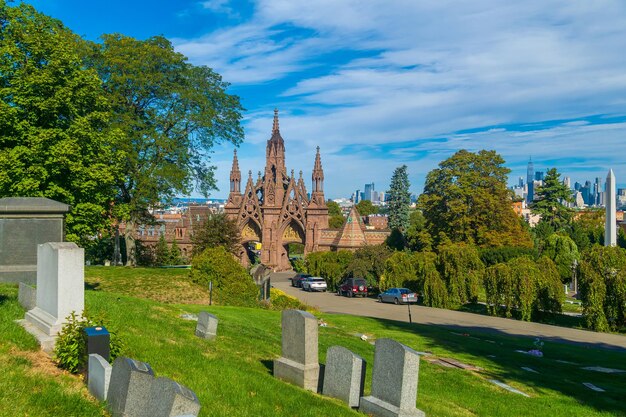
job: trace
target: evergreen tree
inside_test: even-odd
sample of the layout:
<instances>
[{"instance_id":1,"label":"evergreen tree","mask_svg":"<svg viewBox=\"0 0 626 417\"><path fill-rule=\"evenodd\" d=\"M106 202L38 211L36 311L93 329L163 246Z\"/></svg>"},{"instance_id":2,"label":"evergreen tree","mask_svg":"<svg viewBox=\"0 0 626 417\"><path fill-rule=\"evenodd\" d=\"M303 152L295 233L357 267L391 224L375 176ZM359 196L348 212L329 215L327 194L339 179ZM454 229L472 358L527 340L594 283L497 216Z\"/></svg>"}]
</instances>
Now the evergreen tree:
<instances>
[{"instance_id":1,"label":"evergreen tree","mask_svg":"<svg viewBox=\"0 0 626 417\"><path fill-rule=\"evenodd\" d=\"M165 239L164 234L161 234L155 248L155 261L157 265L168 265L170 262L170 253L168 245Z\"/></svg>"},{"instance_id":2,"label":"evergreen tree","mask_svg":"<svg viewBox=\"0 0 626 417\"><path fill-rule=\"evenodd\" d=\"M403 165L395 170L391 180L389 195L389 226L392 230L396 229L403 233L405 233L409 226L409 219L410 197L409 187L410 187L406 165Z\"/></svg>"},{"instance_id":3,"label":"evergreen tree","mask_svg":"<svg viewBox=\"0 0 626 417\"><path fill-rule=\"evenodd\" d=\"M555 232L563 228L571 222L573 210L564 204L574 202L569 188L560 180L560 175L554 167L548 170L544 179L544 185L537 188L534 193L534 200L530 207L533 213L541 215L542 219L550 224Z\"/></svg>"},{"instance_id":4,"label":"evergreen tree","mask_svg":"<svg viewBox=\"0 0 626 417\"><path fill-rule=\"evenodd\" d=\"M183 264L182 253L178 245L176 240L174 239L171 245L169 252L169 264L172 265L179 265Z\"/></svg>"}]
</instances>

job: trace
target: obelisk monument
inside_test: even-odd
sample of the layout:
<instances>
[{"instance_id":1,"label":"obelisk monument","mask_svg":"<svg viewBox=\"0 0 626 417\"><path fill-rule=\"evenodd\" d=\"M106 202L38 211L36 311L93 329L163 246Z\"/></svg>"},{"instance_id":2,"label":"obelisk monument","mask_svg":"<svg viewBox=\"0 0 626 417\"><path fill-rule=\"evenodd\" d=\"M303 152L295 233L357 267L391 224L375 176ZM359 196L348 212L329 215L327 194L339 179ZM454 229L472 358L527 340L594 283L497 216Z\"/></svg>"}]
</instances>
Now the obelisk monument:
<instances>
[{"instance_id":1,"label":"obelisk monument","mask_svg":"<svg viewBox=\"0 0 626 417\"><path fill-rule=\"evenodd\" d=\"M606 178L605 205L606 209L605 238L605 246L616 246L617 239L616 210L616 192L615 177L612 169L610 169Z\"/></svg>"}]
</instances>

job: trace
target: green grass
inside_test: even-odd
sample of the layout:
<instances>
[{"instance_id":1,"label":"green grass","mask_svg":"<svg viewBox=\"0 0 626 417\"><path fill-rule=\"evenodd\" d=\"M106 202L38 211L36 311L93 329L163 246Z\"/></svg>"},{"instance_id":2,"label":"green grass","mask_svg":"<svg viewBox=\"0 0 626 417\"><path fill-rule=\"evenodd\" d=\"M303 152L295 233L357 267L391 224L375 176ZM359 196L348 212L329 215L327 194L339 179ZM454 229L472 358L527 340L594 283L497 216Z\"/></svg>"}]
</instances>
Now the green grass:
<instances>
[{"instance_id":1,"label":"green grass","mask_svg":"<svg viewBox=\"0 0 626 417\"><path fill-rule=\"evenodd\" d=\"M532 339L478 333L376 319L318 313L330 326L319 328L320 362L324 363L327 348L332 345L342 345L363 356L368 363L365 392L370 390L374 348L369 342L382 337L393 338L419 351L430 351L435 356L452 358L483 368L480 373L448 368L421 360L417 407L432 416L626 416L623 394L626 390L626 374L605 374L582 370L583 366L600 366L626 369L626 352L547 342L544 347L544 358L537 358L514 351L533 349ZM198 396L203 406L200 416L337 416L360 415L338 402L279 381L272 376L272 361L280 356L281 335L280 312L259 309L163 303L127 295L137 294L147 298L160 297L163 290L145 291L125 290L122 278L112 273L113 287L101 273L98 291L86 291L86 306L91 314L101 315L118 330L126 344L126 355L150 363L158 376L168 376L191 388ZM47 375L42 364L25 359L35 351L34 340L12 321L24 314L17 304L15 286L1 285L0 293L0 387L18 387L8 392L0 389L0 415L65 416L83 416L102 415L102 407L87 397L77 378L65 375ZM208 311L219 317L218 338L211 342L194 337L195 322L179 319L182 313L197 313L202 310ZM527 398L506 391L490 383L488 379L499 379L532 396ZM152 276L153 281L176 279L156 271L139 270L138 275ZM583 386L582 382L590 382L605 389L606 393L596 393ZM355 335L360 333L369 335L370 341L363 341ZM534 368L539 374L523 371L521 367ZM126 279L138 282L130 270ZM94 270L107 268L90 268L86 274L93 277ZM38 392L31 392L30 386L37 386Z\"/></svg>"}]
</instances>

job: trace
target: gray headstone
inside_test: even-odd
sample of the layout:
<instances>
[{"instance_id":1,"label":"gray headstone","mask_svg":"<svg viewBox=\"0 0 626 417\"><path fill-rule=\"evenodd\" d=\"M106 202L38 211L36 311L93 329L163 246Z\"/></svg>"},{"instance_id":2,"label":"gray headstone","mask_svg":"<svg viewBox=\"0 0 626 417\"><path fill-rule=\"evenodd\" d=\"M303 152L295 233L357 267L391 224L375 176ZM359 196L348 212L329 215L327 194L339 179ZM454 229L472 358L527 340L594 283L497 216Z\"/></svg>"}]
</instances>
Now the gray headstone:
<instances>
[{"instance_id":1,"label":"gray headstone","mask_svg":"<svg viewBox=\"0 0 626 417\"><path fill-rule=\"evenodd\" d=\"M195 335L202 338L210 340L215 339L216 335L218 323L218 318L212 314L202 311L198 315L198 319L197 326L195 331Z\"/></svg>"},{"instance_id":2,"label":"gray headstone","mask_svg":"<svg viewBox=\"0 0 626 417\"><path fill-rule=\"evenodd\" d=\"M317 319L310 313L298 310L283 310L282 315L282 356L274 362L274 376L311 391L317 392L319 375L318 350L318 326Z\"/></svg>"},{"instance_id":3,"label":"gray headstone","mask_svg":"<svg viewBox=\"0 0 626 417\"><path fill-rule=\"evenodd\" d=\"M359 410L367 414L384 417L424 417L424 413L416 408L419 367L419 356L416 351L392 339L377 339L375 346L375 356L372 377L371 395L361 398Z\"/></svg>"},{"instance_id":4,"label":"gray headstone","mask_svg":"<svg viewBox=\"0 0 626 417\"><path fill-rule=\"evenodd\" d=\"M162 417L197 416L200 410L201 406L197 397L194 392L187 388L168 378L160 377L155 380L152 386L150 397L150 402L145 414L146 417L153 417L157 416Z\"/></svg>"},{"instance_id":5,"label":"gray headstone","mask_svg":"<svg viewBox=\"0 0 626 417\"><path fill-rule=\"evenodd\" d=\"M28 284L35 284L37 276L37 245L47 242L59 242L64 240L64 215L69 211L70 206L46 198L36 197L10 197L8 198L0 198L0 282L24 282Z\"/></svg>"},{"instance_id":6,"label":"gray headstone","mask_svg":"<svg viewBox=\"0 0 626 417\"><path fill-rule=\"evenodd\" d=\"M363 393L366 369L366 363L364 359L345 348L340 346L331 346L327 351L322 393L328 396L340 399L347 403L351 407L358 407L360 398Z\"/></svg>"},{"instance_id":7,"label":"gray headstone","mask_svg":"<svg viewBox=\"0 0 626 417\"><path fill-rule=\"evenodd\" d=\"M88 362L88 389L91 394L100 401L106 401L112 370L112 366L101 356L97 354L90 354Z\"/></svg>"},{"instance_id":8,"label":"gray headstone","mask_svg":"<svg viewBox=\"0 0 626 417\"><path fill-rule=\"evenodd\" d=\"M107 402L109 410L114 417L141 417L148 406L153 382L155 382L154 373L150 366L146 363L123 357L118 357L114 362L107 397Z\"/></svg>"},{"instance_id":9,"label":"gray headstone","mask_svg":"<svg viewBox=\"0 0 626 417\"><path fill-rule=\"evenodd\" d=\"M27 311L33 309L36 305L36 288L32 286L26 284L22 282L19 283L18 300L19 304Z\"/></svg>"}]
</instances>

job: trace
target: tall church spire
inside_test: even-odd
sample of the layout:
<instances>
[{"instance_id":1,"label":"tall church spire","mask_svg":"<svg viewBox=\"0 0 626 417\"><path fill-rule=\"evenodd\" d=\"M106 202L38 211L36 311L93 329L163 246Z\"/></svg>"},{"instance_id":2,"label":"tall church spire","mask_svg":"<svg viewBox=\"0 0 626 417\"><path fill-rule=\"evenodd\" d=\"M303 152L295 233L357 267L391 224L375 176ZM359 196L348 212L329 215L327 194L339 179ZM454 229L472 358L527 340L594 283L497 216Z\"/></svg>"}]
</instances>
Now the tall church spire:
<instances>
[{"instance_id":1,"label":"tall church spire","mask_svg":"<svg viewBox=\"0 0 626 417\"><path fill-rule=\"evenodd\" d=\"M278 109L276 108L275 107L274 112L273 127L272 132L273 134L279 132L279 124L278 113Z\"/></svg>"},{"instance_id":2,"label":"tall church spire","mask_svg":"<svg viewBox=\"0 0 626 417\"><path fill-rule=\"evenodd\" d=\"M320 206L324 206L325 200L323 189L324 175L321 161L320 150L318 145L317 149L314 166L312 174L312 187L311 202Z\"/></svg>"},{"instance_id":3,"label":"tall church spire","mask_svg":"<svg viewBox=\"0 0 626 417\"><path fill-rule=\"evenodd\" d=\"M241 173L239 167L237 155L237 151L235 148L234 153L232 167L230 174L230 192L240 193Z\"/></svg>"}]
</instances>

